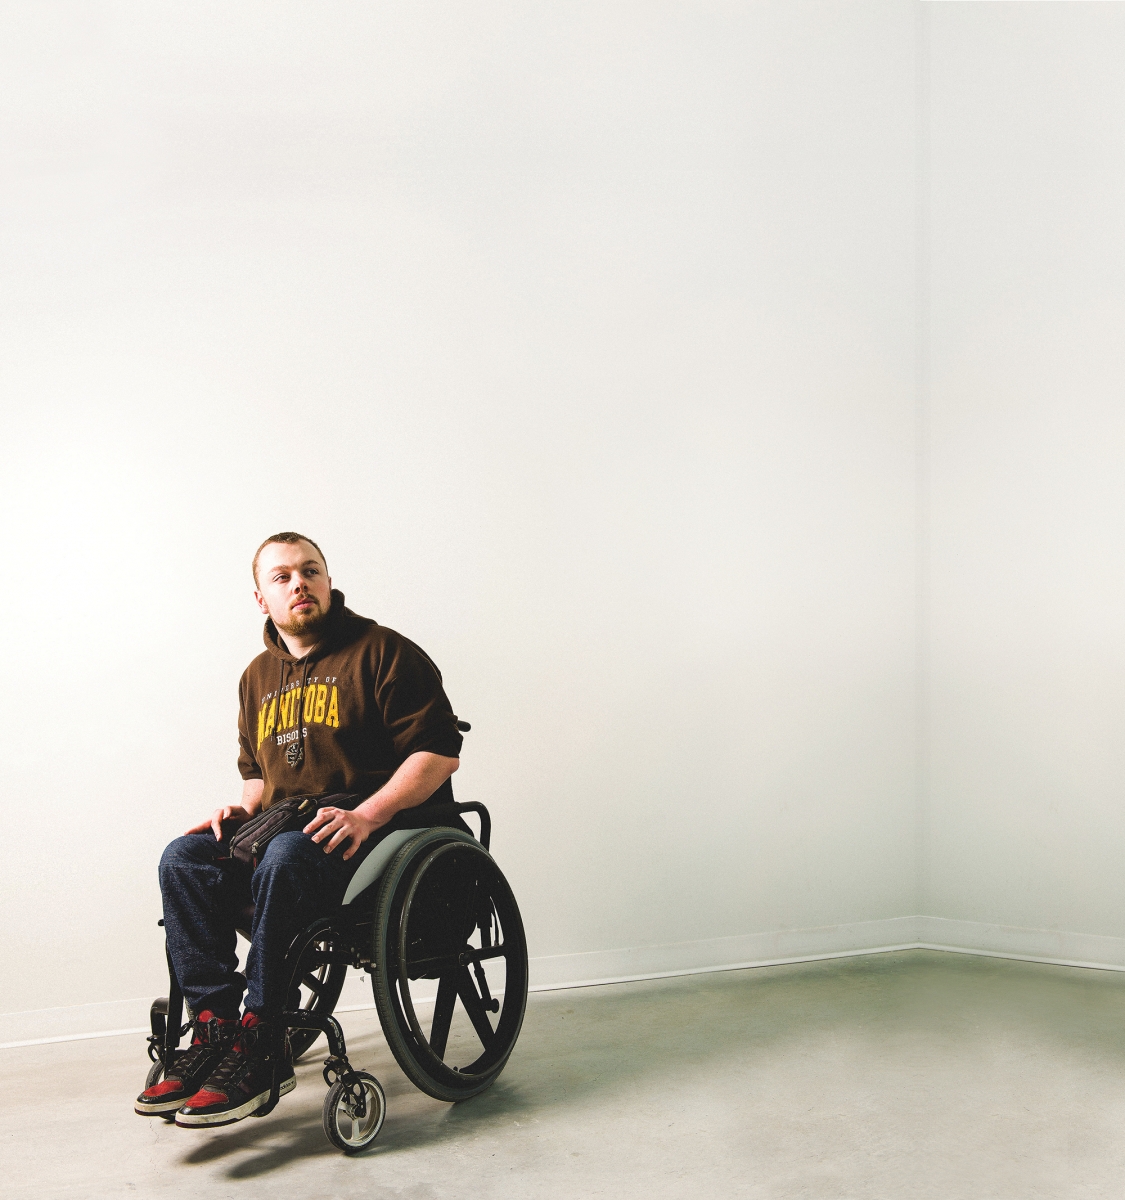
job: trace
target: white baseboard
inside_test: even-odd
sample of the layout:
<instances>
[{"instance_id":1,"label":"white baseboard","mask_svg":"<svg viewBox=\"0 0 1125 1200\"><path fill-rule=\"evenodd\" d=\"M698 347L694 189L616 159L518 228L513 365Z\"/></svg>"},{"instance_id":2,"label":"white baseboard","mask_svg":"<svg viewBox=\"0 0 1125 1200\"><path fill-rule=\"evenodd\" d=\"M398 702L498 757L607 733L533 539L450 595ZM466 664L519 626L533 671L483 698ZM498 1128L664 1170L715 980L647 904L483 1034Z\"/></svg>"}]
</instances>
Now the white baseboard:
<instances>
[{"instance_id":1,"label":"white baseboard","mask_svg":"<svg viewBox=\"0 0 1125 1200\"><path fill-rule=\"evenodd\" d=\"M1125 972L1125 938L1051 930L1032 929L924 916L910 916L860 923L742 935L695 941L532 958L530 965L531 990L542 991L912 949L930 949ZM148 1033L149 997L0 1014L0 1049L117 1035ZM343 1012L374 1007L369 980L363 972L350 972L336 1010Z\"/></svg>"},{"instance_id":2,"label":"white baseboard","mask_svg":"<svg viewBox=\"0 0 1125 1200\"><path fill-rule=\"evenodd\" d=\"M1125 971L1125 938L1057 930L1048 930L957 920L926 916L916 918L918 948L939 950L1104 970Z\"/></svg>"},{"instance_id":3,"label":"white baseboard","mask_svg":"<svg viewBox=\"0 0 1125 1200\"><path fill-rule=\"evenodd\" d=\"M917 917L905 917L824 927L749 934L688 942L656 945L535 958L531 960L531 990L549 990L787 963L909 948L917 943Z\"/></svg>"}]
</instances>

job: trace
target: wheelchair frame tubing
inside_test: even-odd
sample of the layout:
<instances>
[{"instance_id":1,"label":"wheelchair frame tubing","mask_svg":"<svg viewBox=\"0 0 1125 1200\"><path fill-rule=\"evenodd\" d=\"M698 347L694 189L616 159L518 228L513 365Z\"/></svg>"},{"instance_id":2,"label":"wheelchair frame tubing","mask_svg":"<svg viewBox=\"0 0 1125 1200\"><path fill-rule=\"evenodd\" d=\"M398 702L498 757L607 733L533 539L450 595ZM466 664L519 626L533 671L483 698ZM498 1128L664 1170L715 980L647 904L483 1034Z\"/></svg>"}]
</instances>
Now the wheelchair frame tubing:
<instances>
[{"instance_id":1,"label":"wheelchair frame tubing","mask_svg":"<svg viewBox=\"0 0 1125 1200\"><path fill-rule=\"evenodd\" d=\"M168 1010L166 1016L166 1024L162 1060L165 1074L174 1064L180 1040L183 1015L183 996L166 946L166 954L169 976Z\"/></svg>"},{"instance_id":2,"label":"wheelchair frame tubing","mask_svg":"<svg viewBox=\"0 0 1125 1200\"><path fill-rule=\"evenodd\" d=\"M271 1053L274 1064L269 1099L253 1115L261 1117L271 1112L280 1099L280 1086L284 1057L285 1036L289 1028L315 1028L325 1034L329 1047L331 1061L337 1061L343 1065L346 1075L350 1077L351 1069L347 1059L345 1039L339 1023L333 1015L319 1016L300 1010L285 1011L271 1033Z\"/></svg>"},{"instance_id":3,"label":"wheelchair frame tubing","mask_svg":"<svg viewBox=\"0 0 1125 1200\"><path fill-rule=\"evenodd\" d=\"M292 1028L314 1028L325 1034L329 1047L331 1059L339 1060L350 1075L351 1069L347 1059L345 1039L341 1025L332 1014L322 1016L299 1009L283 1011L271 1032L272 1044L270 1051L274 1064L269 1100L253 1115L266 1116L280 1100L280 1081L283 1064L286 1032ZM311 944L325 939L336 930L330 918L321 918L295 937L291 943L286 955L286 964L297 965Z\"/></svg>"}]
</instances>

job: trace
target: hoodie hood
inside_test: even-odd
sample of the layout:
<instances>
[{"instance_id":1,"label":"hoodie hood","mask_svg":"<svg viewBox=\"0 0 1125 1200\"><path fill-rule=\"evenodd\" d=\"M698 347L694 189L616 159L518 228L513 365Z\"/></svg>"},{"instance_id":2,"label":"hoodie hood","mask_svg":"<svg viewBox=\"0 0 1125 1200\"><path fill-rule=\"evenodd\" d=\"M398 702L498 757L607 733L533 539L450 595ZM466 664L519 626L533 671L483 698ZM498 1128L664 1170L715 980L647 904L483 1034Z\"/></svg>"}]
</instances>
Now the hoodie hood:
<instances>
[{"instance_id":1,"label":"hoodie hood","mask_svg":"<svg viewBox=\"0 0 1125 1200\"><path fill-rule=\"evenodd\" d=\"M359 616L346 607L344 594L339 589L332 589L330 595L331 599L329 611L319 640L303 658L311 659L337 647L359 632L359 627L375 625L375 621ZM272 619L268 617L264 625L263 638L266 649L272 657L287 663L302 661L289 652Z\"/></svg>"},{"instance_id":2,"label":"hoodie hood","mask_svg":"<svg viewBox=\"0 0 1125 1200\"><path fill-rule=\"evenodd\" d=\"M318 642L299 661L289 652L272 621L265 621L264 650L249 664L240 681L239 768L243 778L264 780L263 808L286 796L336 795L369 796L383 786L408 756L421 750L456 759L463 741L437 669L426 654L406 637L346 608L343 593L333 590L327 617Z\"/></svg>"}]
</instances>

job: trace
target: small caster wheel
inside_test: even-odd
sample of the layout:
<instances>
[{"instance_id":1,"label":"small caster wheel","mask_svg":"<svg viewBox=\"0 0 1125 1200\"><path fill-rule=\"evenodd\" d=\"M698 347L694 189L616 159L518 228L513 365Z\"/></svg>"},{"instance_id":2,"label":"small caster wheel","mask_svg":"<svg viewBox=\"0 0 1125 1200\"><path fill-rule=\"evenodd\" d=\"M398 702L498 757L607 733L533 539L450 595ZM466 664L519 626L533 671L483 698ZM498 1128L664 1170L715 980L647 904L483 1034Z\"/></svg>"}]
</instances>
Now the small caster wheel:
<instances>
[{"instance_id":1,"label":"small caster wheel","mask_svg":"<svg viewBox=\"0 0 1125 1200\"><path fill-rule=\"evenodd\" d=\"M347 1154L357 1153L371 1144L381 1129L386 1113L386 1103L384 1091L376 1078L367 1072L359 1071L353 1076L358 1082L350 1085L340 1080L330 1087L324 1102L322 1118L324 1131L330 1142Z\"/></svg>"}]
</instances>

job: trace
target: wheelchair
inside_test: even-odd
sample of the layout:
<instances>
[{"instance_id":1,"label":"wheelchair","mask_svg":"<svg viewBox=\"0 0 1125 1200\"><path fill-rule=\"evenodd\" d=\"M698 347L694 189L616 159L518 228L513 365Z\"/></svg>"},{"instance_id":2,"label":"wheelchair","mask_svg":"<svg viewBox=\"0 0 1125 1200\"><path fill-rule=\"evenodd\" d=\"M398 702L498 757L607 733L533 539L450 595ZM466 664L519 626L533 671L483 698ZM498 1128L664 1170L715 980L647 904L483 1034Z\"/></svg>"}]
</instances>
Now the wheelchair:
<instances>
[{"instance_id":1,"label":"wheelchair","mask_svg":"<svg viewBox=\"0 0 1125 1200\"><path fill-rule=\"evenodd\" d=\"M423 1093L453 1103L480 1094L496 1080L511 1055L523 1021L528 990L528 959L522 919L510 887L489 852L491 820L483 803L427 804L400 814L354 874L338 911L311 924L289 945L284 968L289 984L287 1007L275 1033L274 1063L281 1064L284 1037L289 1036L293 1062L309 1051L322 1033L329 1048L322 1075L328 1088L322 1111L323 1128L331 1144L350 1155L369 1147L380 1131L387 1111L384 1089L374 1075L350 1065L342 1029L334 1013L349 966L368 972L384 1037L403 1072ZM147 1087L155 1085L175 1061L192 1021L183 1022L185 1004L169 958L169 994L151 1004ZM276 1066L269 1100L252 1115L265 1117L279 1101L281 1066ZM476 839L461 817L473 812L480 822ZM247 939L252 907L240 916L239 930Z\"/></svg>"}]
</instances>

